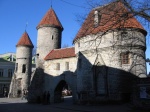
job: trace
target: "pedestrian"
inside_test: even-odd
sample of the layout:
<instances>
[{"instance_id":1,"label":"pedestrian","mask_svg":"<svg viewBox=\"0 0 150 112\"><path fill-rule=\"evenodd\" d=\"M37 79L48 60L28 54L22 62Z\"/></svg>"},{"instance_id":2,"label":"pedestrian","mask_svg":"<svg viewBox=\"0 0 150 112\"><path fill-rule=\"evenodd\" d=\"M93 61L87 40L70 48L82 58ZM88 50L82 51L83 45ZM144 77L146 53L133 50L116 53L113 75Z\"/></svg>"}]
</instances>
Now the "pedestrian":
<instances>
[{"instance_id":1,"label":"pedestrian","mask_svg":"<svg viewBox=\"0 0 150 112\"><path fill-rule=\"evenodd\" d=\"M25 90L23 88L22 92L22 96L21 99L23 100L25 97Z\"/></svg>"},{"instance_id":2,"label":"pedestrian","mask_svg":"<svg viewBox=\"0 0 150 112\"><path fill-rule=\"evenodd\" d=\"M4 93L4 97L7 97L7 91L5 89Z\"/></svg>"},{"instance_id":3,"label":"pedestrian","mask_svg":"<svg viewBox=\"0 0 150 112\"><path fill-rule=\"evenodd\" d=\"M48 90L46 98L47 97L46 99L47 101L47 104L50 104L50 92Z\"/></svg>"},{"instance_id":4,"label":"pedestrian","mask_svg":"<svg viewBox=\"0 0 150 112\"><path fill-rule=\"evenodd\" d=\"M42 100L42 104L46 104L46 90L43 94Z\"/></svg>"},{"instance_id":5,"label":"pedestrian","mask_svg":"<svg viewBox=\"0 0 150 112\"><path fill-rule=\"evenodd\" d=\"M25 90L25 99L28 99L28 90Z\"/></svg>"}]
</instances>

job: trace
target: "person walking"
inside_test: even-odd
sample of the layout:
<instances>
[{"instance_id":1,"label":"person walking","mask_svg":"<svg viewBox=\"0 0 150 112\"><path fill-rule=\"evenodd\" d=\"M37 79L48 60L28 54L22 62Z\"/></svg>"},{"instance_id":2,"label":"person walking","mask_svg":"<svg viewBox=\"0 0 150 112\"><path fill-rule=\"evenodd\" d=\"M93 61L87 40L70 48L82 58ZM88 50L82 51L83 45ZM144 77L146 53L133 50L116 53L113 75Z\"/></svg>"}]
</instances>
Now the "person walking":
<instances>
[{"instance_id":1,"label":"person walking","mask_svg":"<svg viewBox=\"0 0 150 112\"><path fill-rule=\"evenodd\" d=\"M22 92L22 96L21 99L23 100L25 97L25 90L23 88Z\"/></svg>"},{"instance_id":2,"label":"person walking","mask_svg":"<svg viewBox=\"0 0 150 112\"><path fill-rule=\"evenodd\" d=\"M46 96L46 90L43 94L42 99L42 103L43 105L46 104L46 98L47 94Z\"/></svg>"},{"instance_id":3,"label":"person walking","mask_svg":"<svg viewBox=\"0 0 150 112\"><path fill-rule=\"evenodd\" d=\"M46 99L47 101L47 104L50 104L50 92L48 90L46 98L47 97Z\"/></svg>"}]
</instances>

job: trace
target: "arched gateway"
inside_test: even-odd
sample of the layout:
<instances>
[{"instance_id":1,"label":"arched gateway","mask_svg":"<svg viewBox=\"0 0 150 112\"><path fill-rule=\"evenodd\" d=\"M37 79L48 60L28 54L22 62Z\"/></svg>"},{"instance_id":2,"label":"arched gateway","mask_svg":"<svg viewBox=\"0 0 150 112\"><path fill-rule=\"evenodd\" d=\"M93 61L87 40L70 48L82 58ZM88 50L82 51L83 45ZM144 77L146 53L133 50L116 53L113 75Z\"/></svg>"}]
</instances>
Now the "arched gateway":
<instances>
[{"instance_id":1,"label":"arched gateway","mask_svg":"<svg viewBox=\"0 0 150 112\"><path fill-rule=\"evenodd\" d=\"M25 37L17 46L16 66L15 75L13 76L9 94L13 97L17 97L18 90L28 89L28 102L37 102L38 99L42 98L44 92L50 92L51 97L50 98L51 102L61 102L62 91L67 84L71 88L72 92L73 100L81 102L87 102L91 101L96 103L110 100L113 101L120 101L124 99L124 96L128 96L132 92L133 82L135 79L147 77L146 72L146 63L145 59L146 41L145 37L147 33L146 31L134 17L128 17L132 15L124 5L119 1L117 1L104 6L95 8L90 12L73 41L75 47L61 48L61 38L63 27L56 14L52 7L46 14L40 22L37 27L38 32L36 58L36 70L31 74L31 58L33 45L25 31ZM124 13L128 13L127 18L124 22ZM22 81L18 84L18 79ZM116 8L109 8L114 6ZM108 11L108 14L104 13ZM107 19L110 22L106 22ZM100 17L98 16L100 13Z\"/></svg>"},{"instance_id":2,"label":"arched gateway","mask_svg":"<svg viewBox=\"0 0 150 112\"><path fill-rule=\"evenodd\" d=\"M65 80L61 80L56 87L54 91L54 102L56 103L64 101L63 97L64 98L66 96L71 96L72 94L72 90L68 84Z\"/></svg>"}]
</instances>

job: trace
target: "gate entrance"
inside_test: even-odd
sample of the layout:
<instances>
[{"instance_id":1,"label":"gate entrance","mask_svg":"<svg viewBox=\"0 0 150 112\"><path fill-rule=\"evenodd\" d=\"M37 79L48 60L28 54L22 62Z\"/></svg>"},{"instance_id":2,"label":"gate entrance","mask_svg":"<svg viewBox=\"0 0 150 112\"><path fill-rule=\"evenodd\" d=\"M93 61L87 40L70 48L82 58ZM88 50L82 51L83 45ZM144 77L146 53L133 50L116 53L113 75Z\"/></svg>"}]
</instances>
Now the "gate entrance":
<instances>
[{"instance_id":1,"label":"gate entrance","mask_svg":"<svg viewBox=\"0 0 150 112\"><path fill-rule=\"evenodd\" d=\"M72 94L72 92L70 88L66 82L67 81L63 80L59 82L54 91L54 101L55 103L59 103L64 101L64 97L69 96L73 95Z\"/></svg>"}]
</instances>

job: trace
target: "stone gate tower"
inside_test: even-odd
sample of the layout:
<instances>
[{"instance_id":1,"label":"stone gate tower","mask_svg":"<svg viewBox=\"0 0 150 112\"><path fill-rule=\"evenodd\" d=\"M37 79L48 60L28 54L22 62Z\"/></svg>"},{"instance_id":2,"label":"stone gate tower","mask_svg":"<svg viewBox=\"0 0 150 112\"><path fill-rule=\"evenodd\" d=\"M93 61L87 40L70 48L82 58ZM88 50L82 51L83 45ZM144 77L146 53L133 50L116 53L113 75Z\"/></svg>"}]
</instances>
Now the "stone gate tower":
<instances>
[{"instance_id":1,"label":"stone gate tower","mask_svg":"<svg viewBox=\"0 0 150 112\"><path fill-rule=\"evenodd\" d=\"M34 46L33 45L28 34L26 33L28 32L24 32L22 36L16 46L17 47L16 52L16 60L15 71L11 82L9 94L10 94L10 97L18 97L22 94L22 90L25 89L27 90L29 86L31 77L32 61L32 50Z\"/></svg>"},{"instance_id":2,"label":"stone gate tower","mask_svg":"<svg viewBox=\"0 0 150 112\"><path fill-rule=\"evenodd\" d=\"M63 28L55 12L51 7L50 9L43 18L40 22L37 27L38 32L37 45L37 63L36 67L39 68L43 68L44 59L46 56L51 50L61 48L61 36L63 29Z\"/></svg>"}]
</instances>

